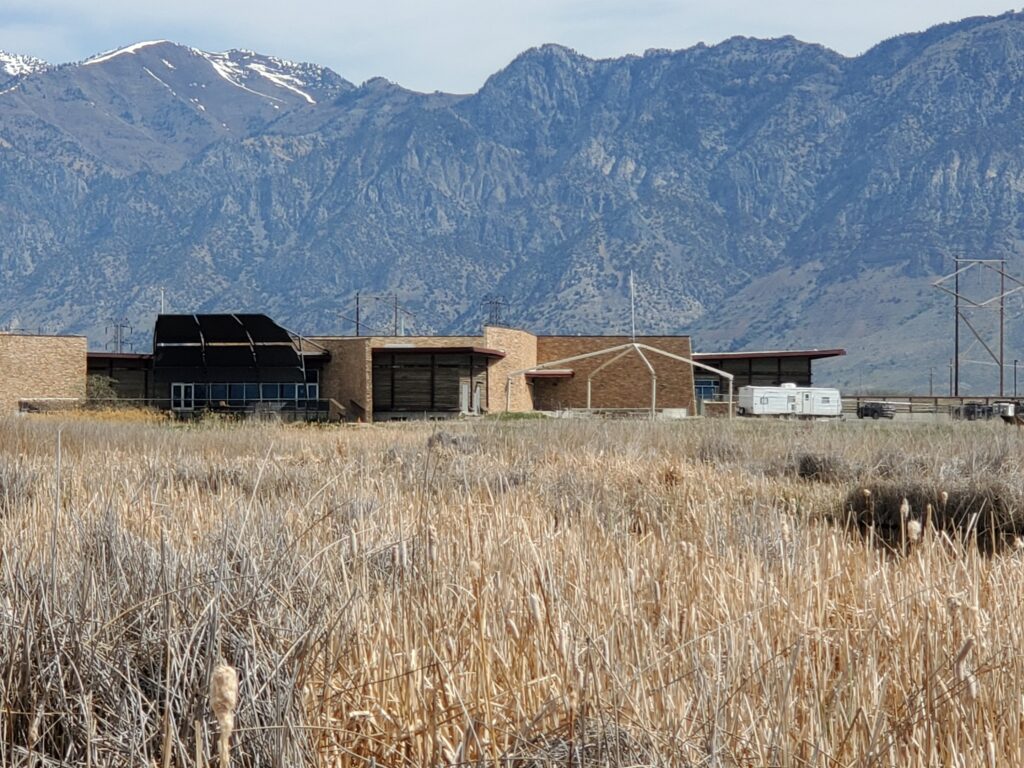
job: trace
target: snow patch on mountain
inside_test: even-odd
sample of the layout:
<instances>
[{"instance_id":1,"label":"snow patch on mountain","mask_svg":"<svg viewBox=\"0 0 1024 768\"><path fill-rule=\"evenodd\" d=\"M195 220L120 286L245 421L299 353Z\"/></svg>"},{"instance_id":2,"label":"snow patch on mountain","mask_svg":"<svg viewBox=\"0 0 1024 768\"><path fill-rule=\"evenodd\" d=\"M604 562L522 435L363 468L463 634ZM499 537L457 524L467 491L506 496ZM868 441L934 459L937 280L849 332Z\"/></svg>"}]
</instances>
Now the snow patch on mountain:
<instances>
[{"instance_id":1,"label":"snow patch on mountain","mask_svg":"<svg viewBox=\"0 0 1024 768\"><path fill-rule=\"evenodd\" d=\"M108 61L119 56L129 54L133 54L142 49L152 46L170 42L166 40L157 40L137 43L129 46L102 53L90 58L83 62L83 65L93 65Z\"/></svg>"},{"instance_id":2,"label":"snow patch on mountain","mask_svg":"<svg viewBox=\"0 0 1024 768\"><path fill-rule=\"evenodd\" d=\"M248 68L280 87L287 89L299 95L303 98L310 104L317 104L316 100L312 98L309 94L297 87L304 85L303 81L296 77L278 72L272 72L265 65L257 63L249 63Z\"/></svg>"},{"instance_id":3,"label":"snow patch on mountain","mask_svg":"<svg viewBox=\"0 0 1024 768\"><path fill-rule=\"evenodd\" d=\"M47 69L49 66L48 62L30 56L15 54L10 54L0 50L0 74L4 74L16 77L30 74Z\"/></svg>"},{"instance_id":4,"label":"snow patch on mountain","mask_svg":"<svg viewBox=\"0 0 1024 768\"><path fill-rule=\"evenodd\" d=\"M231 52L223 53L210 53L192 49L196 53L206 59L218 75L231 84L243 90L278 103L281 100L248 87L242 82L246 75L245 70L232 60Z\"/></svg>"}]
</instances>

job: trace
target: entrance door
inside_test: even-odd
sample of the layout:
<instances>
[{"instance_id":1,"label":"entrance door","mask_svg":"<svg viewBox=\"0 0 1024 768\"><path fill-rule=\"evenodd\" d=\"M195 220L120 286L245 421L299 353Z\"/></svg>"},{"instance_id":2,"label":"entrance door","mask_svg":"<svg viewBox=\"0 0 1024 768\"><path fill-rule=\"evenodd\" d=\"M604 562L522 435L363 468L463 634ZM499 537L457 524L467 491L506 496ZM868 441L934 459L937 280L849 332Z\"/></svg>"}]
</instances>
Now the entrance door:
<instances>
[{"instance_id":1,"label":"entrance door","mask_svg":"<svg viewBox=\"0 0 1024 768\"><path fill-rule=\"evenodd\" d=\"M172 383L171 388L171 409L177 411L190 411L194 409L194 385L191 383Z\"/></svg>"},{"instance_id":2,"label":"entrance door","mask_svg":"<svg viewBox=\"0 0 1024 768\"><path fill-rule=\"evenodd\" d=\"M812 414L814 409L813 409L811 393L807 392L808 393L803 393L803 407L802 414Z\"/></svg>"},{"instance_id":3,"label":"entrance door","mask_svg":"<svg viewBox=\"0 0 1024 768\"><path fill-rule=\"evenodd\" d=\"M471 404L470 397L471 390L469 381L462 381L460 384L460 411L463 413L469 413Z\"/></svg>"},{"instance_id":4,"label":"entrance door","mask_svg":"<svg viewBox=\"0 0 1024 768\"><path fill-rule=\"evenodd\" d=\"M473 389L472 412L478 416L482 411L482 386L480 383L476 383Z\"/></svg>"}]
</instances>

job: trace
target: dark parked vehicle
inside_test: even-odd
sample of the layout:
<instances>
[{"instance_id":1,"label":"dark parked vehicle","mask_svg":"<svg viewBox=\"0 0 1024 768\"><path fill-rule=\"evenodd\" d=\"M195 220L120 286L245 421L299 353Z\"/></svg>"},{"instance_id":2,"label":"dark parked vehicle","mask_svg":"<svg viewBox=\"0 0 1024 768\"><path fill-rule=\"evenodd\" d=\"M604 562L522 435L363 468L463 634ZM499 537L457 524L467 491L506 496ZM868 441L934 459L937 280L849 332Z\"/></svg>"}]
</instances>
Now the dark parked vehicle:
<instances>
[{"instance_id":1,"label":"dark parked vehicle","mask_svg":"<svg viewBox=\"0 0 1024 768\"><path fill-rule=\"evenodd\" d=\"M890 403L881 401L868 401L857 404L857 417L877 419L881 418L894 419L896 410L894 405Z\"/></svg>"}]
</instances>

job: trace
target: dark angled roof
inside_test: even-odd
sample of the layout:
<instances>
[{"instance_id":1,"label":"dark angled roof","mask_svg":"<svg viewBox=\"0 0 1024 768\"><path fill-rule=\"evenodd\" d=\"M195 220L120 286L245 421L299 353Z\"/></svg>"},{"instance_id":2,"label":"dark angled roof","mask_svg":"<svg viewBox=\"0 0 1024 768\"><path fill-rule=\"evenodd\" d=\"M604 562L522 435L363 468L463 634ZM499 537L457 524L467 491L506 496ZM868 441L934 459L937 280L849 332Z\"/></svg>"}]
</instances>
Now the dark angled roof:
<instances>
[{"instance_id":1,"label":"dark angled roof","mask_svg":"<svg viewBox=\"0 0 1024 768\"><path fill-rule=\"evenodd\" d=\"M174 315L158 315L154 332L154 359L156 368L301 368L303 365L298 346L290 333L264 314L220 314Z\"/></svg>"}]
</instances>

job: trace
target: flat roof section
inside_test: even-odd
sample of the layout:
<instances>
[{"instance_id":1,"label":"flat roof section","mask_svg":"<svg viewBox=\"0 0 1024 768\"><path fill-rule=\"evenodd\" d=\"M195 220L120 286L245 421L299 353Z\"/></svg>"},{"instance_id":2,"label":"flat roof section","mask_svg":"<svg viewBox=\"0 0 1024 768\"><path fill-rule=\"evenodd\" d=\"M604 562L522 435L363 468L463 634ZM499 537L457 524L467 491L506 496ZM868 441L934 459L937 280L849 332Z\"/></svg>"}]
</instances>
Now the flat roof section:
<instances>
[{"instance_id":1,"label":"flat roof section","mask_svg":"<svg viewBox=\"0 0 1024 768\"><path fill-rule=\"evenodd\" d=\"M147 361L152 359L153 355L150 353L133 353L97 351L87 351L87 360L112 360L135 361Z\"/></svg>"},{"instance_id":2,"label":"flat roof section","mask_svg":"<svg viewBox=\"0 0 1024 768\"><path fill-rule=\"evenodd\" d=\"M391 344L372 348L372 352L376 354L385 352L398 353L455 354L477 354L498 359L504 358L506 354L500 350L474 346L461 346L457 347L447 346L419 346L395 344Z\"/></svg>"},{"instance_id":3,"label":"flat roof section","mask_svg":"<svg viewBox=\"0 0 1024 768\"><path fill-rule=\"evenodd\" d=\"M718 353L702 352L693 354L693 360L717 360L784 357L806 357L812 359L817 359L842 356L846 356L846 350L841 348L831 349L795 350L760 351L744 352L728 352Z\"/></svg>"}]
</instances>

